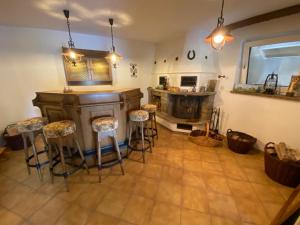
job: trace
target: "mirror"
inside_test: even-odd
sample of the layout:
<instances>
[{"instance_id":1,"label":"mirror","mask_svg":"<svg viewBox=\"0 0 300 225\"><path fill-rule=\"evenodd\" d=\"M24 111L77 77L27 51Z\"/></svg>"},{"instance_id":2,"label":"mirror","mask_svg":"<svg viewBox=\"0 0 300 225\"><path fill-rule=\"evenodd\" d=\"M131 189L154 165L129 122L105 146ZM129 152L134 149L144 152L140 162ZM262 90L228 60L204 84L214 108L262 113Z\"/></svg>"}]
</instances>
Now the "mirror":
<instances>
[{"instance_id":1,"label":"mirror","mask_svg":"<svg viewBox=\"0 0 300 225\"><path fill-rule=\"evenodd\" d=\"M285 87L289 86L291 79L292 75L300 74L300 35L291 36L279 37L254 41L245 42L243 49L243 55L241 75L240 83L248 85L263 85L268 75L273 73L278 74L278 86Z\"/></svg>"}]
</instances>

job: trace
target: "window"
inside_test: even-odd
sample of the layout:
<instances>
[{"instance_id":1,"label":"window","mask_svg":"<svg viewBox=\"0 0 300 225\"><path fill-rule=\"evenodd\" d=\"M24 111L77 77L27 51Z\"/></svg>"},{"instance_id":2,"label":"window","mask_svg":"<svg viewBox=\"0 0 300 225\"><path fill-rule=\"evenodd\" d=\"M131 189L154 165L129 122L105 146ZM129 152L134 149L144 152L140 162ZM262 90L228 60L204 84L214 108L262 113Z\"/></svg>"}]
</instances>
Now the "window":
<instances>
[{"instance_id":1,"label":"window","mask_svg":"<svg viewBox=\"0 0 300 225\"><path fill-rule=\"evenodd\" d=\"M289 36L279 37L255 41L247 42L244 44L240 83L250 85L263 85L267 76L272 73L278 74L278 86L288 86L293 75L300 75L300 35L295 35L293 36Z\"/></svg>"}]
</instances>

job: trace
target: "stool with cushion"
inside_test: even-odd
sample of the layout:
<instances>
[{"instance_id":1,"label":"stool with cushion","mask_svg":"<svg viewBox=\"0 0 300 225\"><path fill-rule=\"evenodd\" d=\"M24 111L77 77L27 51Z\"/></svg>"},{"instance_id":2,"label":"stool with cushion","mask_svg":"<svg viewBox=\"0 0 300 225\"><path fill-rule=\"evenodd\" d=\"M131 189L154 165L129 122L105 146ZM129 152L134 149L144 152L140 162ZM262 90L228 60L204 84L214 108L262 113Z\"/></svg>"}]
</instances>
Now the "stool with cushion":
<instances>
[{"instance_id":1,"label":"stool with cushion","mask_svg":"<svg viewBox=\"0 0 300 225\"><path fill-rule=\"evenodd\" d=\"M141 107L141 108L149 113L149 118L148 122L150 125L150 127L148 123L147 126L145 128L146 131L152 139L152 143L154 147L154 138L158 139L158 131L157 127L156 116L157 106L153 104L146 104ZM149 131L150 133L150 134L148 133Z\"/></svg>"},{"instance_id":2,"label":"stool with cushion","mask_svg":"<svg viewBox=\"0 0 300 225\"><path fill-rule=\"evenodd\" d=\"M40 162L39 155L43 154L47 154L47 145L42 131L43 125L44 127L47 123L47 119L45 118L39 117L35 117L22 121L18 122L17 125L18 132L22 134L24 145L25 159L27 167L28 173L29 174L31 173L30 168L30 167L34 167L37 169L38 175L42 181L43 177L41 170L42 167L47 165L49 161ZM40 151L37 150L36 144L36 140L37 136L41 136L42 139L44 144L44 150ZM29 153L28 145L27 141L29 139L32 146L32 154ZM30 163L31 159L34 159L35 163Z\"/></svg>"},{"instance_id":3,"label":"stool with cushion","mask_svg":"<svg viewBox=\"0 0 300 225\"><path fill-rule=\"evenodd\" d=\"M67 191L69 191L68 183L66 178L84 166L88 173L88 166L85 159L82 151L79 144L76 133L76 126L74 122L69 120L64 120L62 121L54 122L47 125L43 127L43 131L48 143L49 149L49 159L50 163L49 164L51 177L53 183L53 176L63 176L65 183ZM76 165L72 162L65 161L70 158L72 161L74 153L79 153L81 163L78 165ZM54 170L57 165L61 164L63 172L55 172ZM65 156L64 147L66 147L68 151L68 156ZM54 155L57 152L54 150L58 150L58 154ZM70 147L74 147L71 149Z\"/></svg>"},{"instance_id":4,"label":"stool with cushion","mask_svg":"<svg viewBox=\"0 0 300 225\"><path fill-rule=\"evenodd\" d=\"M97 158L98 164L99 182L101 182L101 172L102 168L110 167L118 163L120 165L122 173L124 176L124 171L122 163L122 159L118 143L117 138L118 120L112 117L101 117L101 118L94 119L92 123L92 127L94 132L97 132ZM101 147L101 142L104 137L111 137L113 141L115 151L116 151L117 156L117 160L111 161L108 163L103 164L101 154L102 156Z\"/></svg>"},{"instance_id":5,"label":"stool with cushion","mask_svg":"<svg viewBox=\"0 0 300 225\"><path fill-rule=\"evenodd\" d=\"M144 131L145 124L148 120L149 118L149 114L147 111L143 110L134 110L129 113L129 117L130 119L129 124L129 134L128 151L127 155L129 156L129 150L134 151L142 151L143 163L145 163L145 152L149 149L151 153L152 152L152 148L151 143L148 134L146 139L144 133ZM135 138L132 138L132 137L134 129L135 127ZM141 146L139 146L139 145L141 141ZM141 133L141 137L139 137L140 135Z\"/></svg>"}]
</instances>

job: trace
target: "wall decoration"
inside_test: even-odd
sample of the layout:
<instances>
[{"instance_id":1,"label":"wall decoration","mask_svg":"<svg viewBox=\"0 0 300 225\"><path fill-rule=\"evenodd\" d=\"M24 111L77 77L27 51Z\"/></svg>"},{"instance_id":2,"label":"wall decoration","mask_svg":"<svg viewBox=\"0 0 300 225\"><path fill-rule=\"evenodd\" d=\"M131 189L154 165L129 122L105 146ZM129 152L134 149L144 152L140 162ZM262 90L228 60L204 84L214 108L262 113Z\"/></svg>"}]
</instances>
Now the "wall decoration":
<instances>
[{"instance_id":1,"label":"wall decoration","mask_svg":"<svg viewBox=\"0 0 300 225\"><path fill-rule=\"evenodd\" d=\"M77 85L81 86L94 85L111 85L112 83L111 64L104 58L109 52L105 51L85 50L83 49L73 49L78 53L84 55L80 62L76 62L76 67L71 63L63 56L63 60L65 71L66 80L68 85L72 85L76 86ZM70 49L66 48L62 48L63 53L67 52Z\"/></svg>"},{"instance_id":2,"label":"wall decoration","mask_svg":"<svg viewBox=\"0 0 300 225\"><path fill-rule=\"evenodd\" d=\"M137 68L137 64L131 63L130 66L131 77L136 78L137 76L137 71L138 73Z\"/></svg>"},{"instance_id":3,"label":"wall decoration","mask_svg":"<svg viewBox=\"0 0 300 225\"><path fill-rule=\"evenodd\" d=\"M289 83L288 89L286 95L288 96L292 96L296 95L299 96L300 94L300 75L293 75L291 78L290 85Z\"/></svg>"},{"instance_id":4,"label":"wall decoration","mask_svg":"<svg viewBox=\"0 0 300 225\"><path fill-rule=\"evenodd\" d=\"M195 50L189 50L187 56L188 59L191 60L195 59L196 55L196 54Z\"/></svg>"}]
</instances>

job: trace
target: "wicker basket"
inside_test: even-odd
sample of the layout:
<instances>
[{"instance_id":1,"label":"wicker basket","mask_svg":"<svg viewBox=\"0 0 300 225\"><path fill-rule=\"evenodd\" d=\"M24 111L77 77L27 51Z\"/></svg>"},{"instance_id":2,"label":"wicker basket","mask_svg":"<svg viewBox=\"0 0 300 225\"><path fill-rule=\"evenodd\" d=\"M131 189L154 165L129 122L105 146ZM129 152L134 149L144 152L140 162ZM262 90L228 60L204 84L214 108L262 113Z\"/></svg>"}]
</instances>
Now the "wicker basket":
<instances>
[{"instance_id":1,"label":"wicker basket","mask_svg":"<svg viewBox=\"0 0 300 225\"><path fill-rule=\"evenodd\" d=\"M264 159L265 165L265 171L268 176L273 180L281 184L291 187L296 187L299 183L300 185L300 164L295 162L289 161L279 160L276 153L270 153L269 150L273 151L275 148L275 144L271 142L265 145Z\"/></svg>"},{"instance_id":2,"label":"wicker basket","mask_svg":"<svg viewBox=\"0 0 300 225\"><path fill-rule=\"evenodd\" d=\"M207 122L206 127L206 131L200 130L193 130L189 135L189 140L194 143L201 146L210 147L216 147L222 144L222 139L220 135L216 134L211 134L209 131L209 125Z\"/></svg>"},{"instance_id":3,"label":"wicker basket","mask_svg":"<svg viewBox=\"0 0 300 225\"><path fill-rule=\"evenodd\" d=\"M247 134L241 132L235 131L230 130L232 129L228 129L227 132L227 140L229 149L230 149L234 152L241 154L247 154L253 147L257 140L257 139Z\"/></svg>"}]
</instances>

